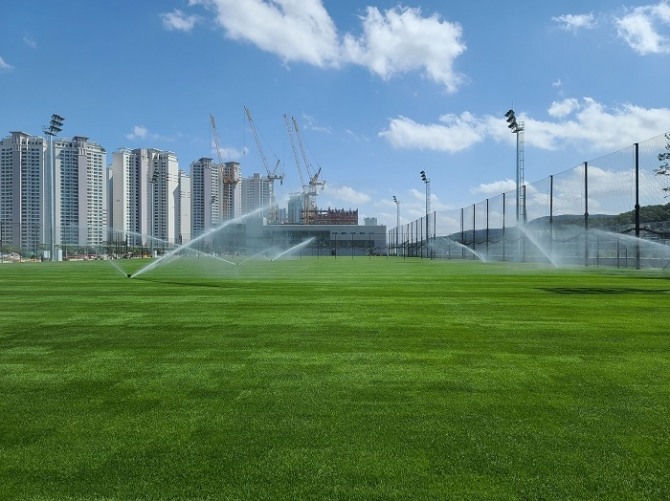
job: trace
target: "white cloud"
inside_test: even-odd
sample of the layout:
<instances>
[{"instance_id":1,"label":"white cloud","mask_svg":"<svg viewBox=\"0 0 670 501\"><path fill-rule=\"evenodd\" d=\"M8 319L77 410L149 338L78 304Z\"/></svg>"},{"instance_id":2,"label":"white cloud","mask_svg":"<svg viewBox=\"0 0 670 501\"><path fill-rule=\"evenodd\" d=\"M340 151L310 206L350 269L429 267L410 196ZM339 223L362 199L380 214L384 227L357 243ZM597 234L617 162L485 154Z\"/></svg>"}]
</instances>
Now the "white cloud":
<instances>
[{"instance_id":1,"label":"white cloud","mask_svg":"<svg viewBox=\"0 0 670 501\"><path fill-rule=\"evenodd\" d=\"M202 5L214 11L216 15L216 23L224 29L227 36L234 40L250 42L262 50L278 55L286 62L304 62L318 66L338 65L340 56L337 33L333 22L320 0L275 0L268 2L261 0L194 0L189 3Z\"/></svg>"},{"instance_id":2,"label":"white cloud","mask_svg":"<svg viewBox=\"0 0 670 501\"><path fill-rule=\"evenodd\" d=\"M485 139L490 125L489 120L478 118L468 112L464 112L460 115L447 114L440 117L440 123L434 124L421 124L403 116L390 119L388 129L379 132L379 136L386 139L393 147L398 148L443 151L447 151L452 153L467 149Z\"/></svg>"},{"instance_id":3,"label":"white cloud","mask_svg":"<svg viewBox=\"0 0 670 501\"><path fill-rule=\"evenodd\" d=\"M26 36L23 37L23 42L29 47L33 49L35 49L37 48L37 44L35 40L30 37L26 35Z\"/></svg>"},{"instance_id":4,"label":"white cloud","mask_svg":"<svg viewBox=\"0 0 670 501\"><path fill-rule=\"evenodd\" d=\"M313 117L309 115L303 114L303 119L304 129L322 133L331 134L332 130L330 126L319 125Z\"/></svg>"},{"instance_id":5,"label":"white cloud","mask_svg":"<svg viewBox=\"0 0 670 501\"><path fill-rule=\"evenodd\" d=\"M0 71L11 71L13 68L13 66L12 66L5 61L1 56L0 58Z\"/></svg>"},{"instance_id":6,"label":"white cloud","mask_svg":"<svg viewBox=\"0 0 670 501\"><path fill-rule=\"evenodd\" d=\"M549 115L553 117L560 118L564 117L570 114L579 109L579 103L577 99L572 98L568 98L558 102L553 102L551 106L548 111Z\"/></svg>"},{"instance_id":7,"label":"white cloud","mask_svg":"<svg viewBox=\"0 0 670 501\"><path fill-rule=\"evenodd\" d=\"M131 133L126 134L126 138L130 140L140 140L148 138L149 133L148 129L142 125L135 125Z\"/></svg>"},{"instance_id":8,"label":"white cloud","mask_svg":"<svg viewBox=\"0 0 670 501\"><path fill-rule=\"evenodd\" d=\"M366 15L362 18L363 28L363 35L357 38L350 34L345 35L343 45L346 59L357 64L364 66L385 80L396 74L421 69L428 78L443 85L451 92L455 91L463 77L454 71L454 61L467 49L461 39L462 31L460 25L441 20L437 15L422 17L420 9L406 8L393 8L382 13L375 7L368 7Z\"/></svg>"},{"instance_id":9,"label":"white cloud","mask_svg":"<svg viewBox=\"0 0 670 501\"><path fill-rule=\"evenodd\" d=\"M234 161L239 160L248 154L249 149L245 147L240 150L234 147L221 146L221 153L224 161ZM215 158L218 158L216 152L214 147L213 152Z\"/></svg>"},{"instance_id":10,"label":"white cloud","mask_svg":"<svg viewBox=\"0 0 670 501\"><path fill-rule=\"evenodd\" d=\"M252 44L264 51L277 55L285 62L299 62L321 67L339 67L345 64L359 65L386 80L395 75L420 70L425 77L444 86L450 92L455 91L464 78L454 70L454 61L467 49L461 39L462 31L460 25L442 20L438 15L424 17L420 9L396 7L382 12L375 7L368 7L361 18L362 32L359 36L349 33L340 35L322 0L189 0L189 6L200 5L215 13L215 23L222 28L228 38ZM171 27L187 18L179 10L169 14L163 14L165 25L167 16L171 16L167 25Z\"/></svg>"},{"instance_id":11,"label":"white cloud","mask_svg":"<svg viewBox=\"0 0 670 501\"><path fill-rule=\"evenodd\" d=\"M171 12L160 14L163 25L166 29L173 31L179 31L190 32L194 27L198 19L198 17L194 15L186 15L183 11L176 9Z\"/></svg>"},{"instance_id":12,"label":"white cloud","mask_svg":"<svg viewBox=\"0 0 670 501\"><path fill-rule=\"evenodd\" d=\"M372 198L365 193L359 192L348 186L328 186L328 195L339 200L347 202L355 205L369 202Z\"/></svg>"},{"instance_id":13,"label":"white cloud","mask_svg":"<svg viewBox=\"0 0 670 501\"><path fill-rule=\"evenodd\" d=\"M516 182L508 178L507 179L491 182L493 183L485 183L471 189L472 194L496 195L516 189Z\"/></svg>"},{"instance_id":14,"label":"white cloud","mask_svg":"<svg viewBox=\"0 0 670 501\"><path fill-rule=\"evenodd\" d=\"M166 142L173 142L177 138L179 138L179 134L175 137L164 136L160 134L152 132L146 127L143 125L135 125L130 133L125 134L126 139L133 141L148 141L165 143ZM144 147L153 147L153 145L143 146Z\"/></svg>"},{"instance_id":15,"label":"white cloud","mask_svg":"<svg viewBox=\"0 0 670 501\"><path fill-rule=\"evenodd\" d=\"M574 32L580 29L593 29L596 25L596 21L593 13L577 15L568 14L554 17L551 19L558 24L561 29Z\"/></svg>"},{"instance_id":16,"label":"white cloud","mask_svg":"<svg viewBox=\"0 0 670 501\"><path fill-rule=\"evenodd\" d=\"M637 7L627 12L624 16L615 19L615 23L619 37L625 40L628 45L636 52L642 55L651 54L665 54L670 53L670 39L660 31L664 30L667 34L670 23L670 4L665 0L663 0L657 4Z\"/></svg>"},{"instance_id":17,"label":"white cloud","mask_svg":"<svg viewBox=\"0 0 670 501\"><path fill-rule=\"evenodd\" d=\"M416 217L421 217L425 215L426 211L426 191L412 188L406 192L410 195L407 197L403 197L400 201L403 206L403 214L408 212L416 215ZM430 193L430 212L450 209L451 207L441 201L439 197L434 193Z\"/></svg>"},{"instance_id":18,"label":"white cloud","mask_svg":"<svg viewBox=\"0 0 670 501\"><path fill-rule=\"evenodd\" d=\"M345 129L345 133L356 142L370 142L370 139L365 135L360 135L357 133L349 129Z\"/></svg>"},{"instance_id":19,"label":"white cloud","mask_svg":"<svg viewBox=\"0 0 670 501\"><path fill-rule=\"evenodd\" d=\"M608 108L591 98L584 98L578 107L574 108L572 113L564 116L557 122L547 122L526 118L526 143L540 148L552 150L565 145L581 146L594 150L612 150L659 134L670 129L670 108L644 108L627 103L615 108Z\"/></svg>"},{"instance_id":20,"label":"white cloud","mask_svg":"<svg viewBox=\"0 0 670 501\"><path fill-rule=\"evenodd\" d=\"M525 144L542 149L551 150L566 146L579 147L587 150L602 151L615 149L659 134L670 129L670 108L644 108L628 103L615 108L608 108L591 98L584 98L580 101L568 98L560 103L552 103L548 113L557 121L546 121L534 119L522 113L517 114L519 120L525 123ZM403 116L390 119L388 128L380 132L379 136L386 139L394 148L457 152L471 147L488 139L510 142L514 140L503 117L488 116L478 117L466 112L459 115L446 115L440 118L440 123L422 124Z\"/></svg>"},{"instance_id":21,"label":"white cloud","mask_svg":"<svg viewBox=\"0 0 670 501\"><path fill-rule=\"evenodd\" d=\"M589 214L617 214L630 210L635 202L635 173L633 168L621 170L613 170L597 166L594 162L589 162L588 169L588 190L589 194L588 205ZM584 166L580 165L562 175L554 177L553 200L554 214L570 214L583 213L585 209L584 202ZM664 204L668 202L663 197L663 192L658 185L658 180L653 171L642 169L640 173L640 185L648 187L658 186L659 189L645 190L645 204ZM546 215L549 202L548 197L544 204L534 204L536 208L533 213L537 215L541 205Z\"/></svg>"}]
</instances>

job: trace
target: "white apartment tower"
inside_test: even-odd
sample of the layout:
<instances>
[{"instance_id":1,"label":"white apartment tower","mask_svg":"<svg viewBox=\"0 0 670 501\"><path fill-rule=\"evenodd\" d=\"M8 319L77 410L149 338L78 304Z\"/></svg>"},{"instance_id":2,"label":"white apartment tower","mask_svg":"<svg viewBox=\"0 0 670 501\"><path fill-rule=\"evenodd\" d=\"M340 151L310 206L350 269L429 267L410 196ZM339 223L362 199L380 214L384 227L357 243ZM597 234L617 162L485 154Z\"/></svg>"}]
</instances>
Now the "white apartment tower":
<instances>
[{"instance_id":1,"label":"white apartment tower","mask_svg":"<svg viewBox=\"0 0 670 501\"><path fill-rule=\"evenodd\" d=\"M241 214L248 214L260 208L268 208L271 203L271 191L270 182L267 177L263 177L258 173L254 173L252 177L242 179L241 192L242 197ZM268 209L267 213L272 212Z\"/></svg>"},{"instance_id":2,"label":"white apartment tower","mask_svg":"<svg viewBox=\"0 0 670 501\"><path fill-rule=\"evenodd\" d=\"M180 230L178 237L178 244L187 244L192 238L192 227L191 180L191 176L187 174L184 170L179 170L179 189L180 193L179 216L178 226Z\"/></svg>"},{"instance_id":3,"label":"white apartment tower","mask_svg":"<svg viewBox=\"0 0 670 501\"><path fill-rule=\"evenodd\" d=\"M200 158L199 160L191 163L191 234L193 239L220 225L221 220L221 214L219 208L219 201L221 197L220 188L220 171L210 158Z\"/></svg>"},{"instance_id":4,"label":"white apartment tower","mask_svg":"<svg viewBox=\"0 0 670 501\"><path fill-rule=\"evenodd\" d=\"M44 138L32 136L23 132L10 132L11 136L0 141L0 234L2 248L7 248L37 257L48 237L49 221L47 210L50 201L47 197L48 181L47 142Z\"/></svg>"},{"instance_id":5,"label":"white apartment tower","mask_svg":"<svg viewBox=\"0 0 670 501\"><path fill-rule=\"evenodd\" d=\"M106 164L106 150L99 145L88 141L86 137L76 136L70 140L54 140L54 147L56 162L56 216L57 228L56 243L65 246L85 247L90 246L97 247L103 245L107 236L106 184L105 174Z\"/></svg>"},{"instance_id":6,"label":"white apartment tower","mask_svg":"<svg viewBox=\"0 0 670 501\"><path fill-rule=\"evenodd\" d=\"M112 165L113 205L113 240L127 240L129 245L142 246L153 249L164 248L179 241L180 229L178 225L180 218L179 212L181 205L180 178L177 156L172 152L153 149L121 149L113 154Z\"/></svg>"},{"instance_id":7,"label":"white apartment tower","mask_svg":"<svg viewBox=\"0 0 670 501\"><path fill-rule=\"evenodd\" d=\"M300 193L294 193L290 195L288 202L288 206L287 221L290 224L302 224L303 222L304 194Z\"/></svg>"},{"instance_id":8,"label":"white apartment tower","mask_svg":"<svg viewBox=\"0 0 670 501\"><path fill-rule=\"evenodd\" d=\"M47 140L21 132L12 132L10 137L0 141L0 233L1 245L21 252L25 255L41 255L51 238L51 226L50 153ZM56 138L53 142L55 165L55 226L54 245L65 251L68 246L85 247L102 245L105 239L106 214L105 205L106 188L104 179L106 158L105 149L83 137L77 136L70 140Z\"/></svg>"}]
</instances>

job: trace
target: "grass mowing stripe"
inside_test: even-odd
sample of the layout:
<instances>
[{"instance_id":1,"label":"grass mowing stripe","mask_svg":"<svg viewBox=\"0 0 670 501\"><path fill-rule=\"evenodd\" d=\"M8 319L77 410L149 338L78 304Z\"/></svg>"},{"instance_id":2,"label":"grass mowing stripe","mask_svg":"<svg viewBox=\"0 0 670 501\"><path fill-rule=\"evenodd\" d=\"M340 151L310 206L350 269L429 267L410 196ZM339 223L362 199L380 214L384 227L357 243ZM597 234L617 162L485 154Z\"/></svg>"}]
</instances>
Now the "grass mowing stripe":
<instances>
[{"instance_id":1,"label":"grass mowing stripe","mask_svg":"<svg viewBox=\"0 0 670 501\"><path fill-rule=\"evenodd\" d=\"M321 258L249 263L235 267L211 260L178 259L131 280L105 262L1 266L0 397L0 497L36 499L296 499L489 499L540 498L661 499L670 497L670 425L665 414L670 406L670 345L667 332L669 277L663 273L604 270L543 270L525 266L421 260ZM138 269L143 261L118 261L128 274Z\"/></svg>"}]
</instances>

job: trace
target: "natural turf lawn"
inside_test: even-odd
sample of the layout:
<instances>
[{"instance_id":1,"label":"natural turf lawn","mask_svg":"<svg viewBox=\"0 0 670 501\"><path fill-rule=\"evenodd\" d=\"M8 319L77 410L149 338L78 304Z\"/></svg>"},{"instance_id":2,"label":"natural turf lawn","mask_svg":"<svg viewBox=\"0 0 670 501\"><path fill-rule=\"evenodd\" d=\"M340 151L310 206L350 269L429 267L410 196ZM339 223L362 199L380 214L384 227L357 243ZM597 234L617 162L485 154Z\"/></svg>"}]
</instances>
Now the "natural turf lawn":
<instances>
[{"instance_id":1,"label":"natural turf lawn","mask_svg":"<svg viewBox=\"0 0 670 501\"><path fill-rule=\"evenodd\" d=\"M0 499L349 499L374 500L443 499L670 499L670 273L605 270L537 270L526 266L384 258L336 259L330 258L227 264L209 259L174 261L131 280L107 262L0 265ZM140 261L117 261L129 272L147 263Z\"/></svg>"}]
</instances>

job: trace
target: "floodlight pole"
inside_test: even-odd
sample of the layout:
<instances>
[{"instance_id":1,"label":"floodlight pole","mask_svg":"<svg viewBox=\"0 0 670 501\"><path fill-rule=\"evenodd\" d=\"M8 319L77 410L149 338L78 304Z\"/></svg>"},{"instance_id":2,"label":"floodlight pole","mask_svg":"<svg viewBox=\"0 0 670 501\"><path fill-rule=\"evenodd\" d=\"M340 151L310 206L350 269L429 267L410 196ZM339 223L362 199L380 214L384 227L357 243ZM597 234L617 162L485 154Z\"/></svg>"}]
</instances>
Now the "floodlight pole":
<instances>
[{"instance_id":1,"label":"floodlight pole","mask_svg":"<svg viewBox=\"0 0 670 501\"><path fill-rule=\"evenodd\" d=\"M396 225L396 239L395 237L396 243L395 241L396 257L398 254L399 237L400 225L400 203L395 195L393 197L394 202L396 205L397 211L396 220L397 218Z\"/></svg>"},{"instance_id":2,"label":"floodlight pole","mask_svg":"<svg viewBox=\"0 0 670 501\"><path fill-rule=\"evenodd\" d=\"M524 136L525 126L524 122L517 122L514 110L510 109L505 115L509 127L512 133L516 134L516 219L517 225L521 222L526 223L526 205L525 194L522 193L522 187L525 183L524 178L524 146L525 140Z\"/></svg>"},{"instance_id":3,"label":"floodlight pole","mask_svg":"<svg viewBox=\"0 0 670 501\"><path fill-rule=\"evenodd\" d=\"M56 178L55 155L53 148L53 137L62 130L64 118L56 114L52 114L49 126L43 126L43 132L49 136L49 146L50 156L49 161L50 167L49 177L50 211L50 256L51 262L55 260L56 223Z\"/></svg>"},{"instance_id":4,"label":"floodlight pole","mask_svg":"<svg viewBox=\"0 0 670 501\"><path fill-rule=\"evenodd\" d=\"M425 184L426 194L426 251L426 257L429 257L429 249L428 245L430 232L429 231L430 225L429 221L430 207L430 177L429 179L423 169L420 173L422 180Z\"/></svg>"},{"instance_id":5,"label":"floodlight pole","mask_svg":"<svg viewBox=\"0 0 670 501\"><path fill-rule=\"evenodd\" d=\"M150 248L151 258L154 258L154 243L156 238L155 233L156 207L156 198L155 193L156 187L156 183L158 180L159 174L158 170L155 166L154 168L150 182L151 190L151 211L150 209L151 218L149 223L150 225L150 233L151 237L150 244Z\"/></svg>"}]
</instances>

